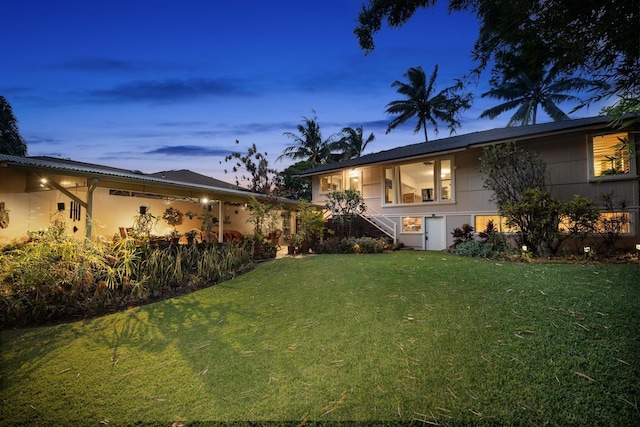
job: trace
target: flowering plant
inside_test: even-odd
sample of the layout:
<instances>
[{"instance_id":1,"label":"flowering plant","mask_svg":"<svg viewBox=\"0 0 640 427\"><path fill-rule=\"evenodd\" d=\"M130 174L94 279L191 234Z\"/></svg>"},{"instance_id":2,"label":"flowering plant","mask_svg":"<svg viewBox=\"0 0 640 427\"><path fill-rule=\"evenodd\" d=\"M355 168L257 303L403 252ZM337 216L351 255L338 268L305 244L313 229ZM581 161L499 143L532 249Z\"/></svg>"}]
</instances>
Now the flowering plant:
<instances>
[{"instance_id":1,"label":"flowering plant","mask_svg":"<svg viewBox=\"0 0 640 427\"><path fill-rule=\"evenodd\" d=\"M179 210L172 207L168 207L163 214L162 217L168 224L175 227L176 226L182 224L183 220L183 213Z\"/></svg>"}]
</instances>

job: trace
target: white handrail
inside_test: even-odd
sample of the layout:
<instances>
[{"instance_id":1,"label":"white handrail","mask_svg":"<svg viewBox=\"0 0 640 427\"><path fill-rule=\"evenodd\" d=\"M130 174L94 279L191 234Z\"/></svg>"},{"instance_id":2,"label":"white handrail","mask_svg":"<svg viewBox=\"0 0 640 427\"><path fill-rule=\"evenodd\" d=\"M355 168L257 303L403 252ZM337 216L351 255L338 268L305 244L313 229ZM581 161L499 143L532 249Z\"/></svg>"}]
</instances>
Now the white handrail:
<instances>
[{"instance_id":1,"label":"white handrail","mask_svg":"<svg viewBox=\"0 0 640 427\"><path fill-rule=\"evenodd\" d=\"M359 216L377 228L381 231L393 238L394 243L397 242L397 224L383 214L371 207L367 205L366 211ZM373 212L373 216L370 212L369 211Z\"/></svg>"}]
</instances>

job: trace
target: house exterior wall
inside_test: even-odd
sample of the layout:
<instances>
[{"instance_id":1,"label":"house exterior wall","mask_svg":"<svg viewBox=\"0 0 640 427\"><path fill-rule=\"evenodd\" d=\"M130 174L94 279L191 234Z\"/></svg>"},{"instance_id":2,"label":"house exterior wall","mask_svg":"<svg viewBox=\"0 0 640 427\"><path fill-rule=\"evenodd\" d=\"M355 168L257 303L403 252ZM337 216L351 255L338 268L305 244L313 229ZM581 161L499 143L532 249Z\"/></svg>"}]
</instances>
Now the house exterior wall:
<instances>
[{"instance_id":1,"label":"house exterior wall","mask_svg":"<svg viewBox=\"0 0 640 427\"><path fill-rule=\"evenodd\" d=\"M361 167L344 171L345 181L348 175L360 170L362 179L361 190L370 216L382 215L396 224L398 241L409 247L425 249L424 236L425 222L419 232L402 232L402 217L426 218L439 216L444 218L447 247L453 244L452 230L466 223L473 225L475 215L497 215L497 206L491 201L493 193L483 187L483 178L479 170L479 160L483 149L478 147L459 151L450 154L429 156L422 158ZM622 236L628 247L633 247L634 242L640 242L638 231L640 221L638 210L640 204L637 168L638 156L629 175L590 179L589 168L589 146L590 136L596 134L584 130L557 135L520 141L516 143L521 148L538 151L547 165L548 187L553 196L566 201L578 194L598 202L600 195L613 191L617 200L625 200L631 216L631 233ZM388 167L450 157L453 161L451 171L454 188L454 196L452 200L403 204L384 204L384 169ZM320 175L313 176L313 202L322 204L326 199L326 193L320 193Z\"/></svg>"}]
</instances>

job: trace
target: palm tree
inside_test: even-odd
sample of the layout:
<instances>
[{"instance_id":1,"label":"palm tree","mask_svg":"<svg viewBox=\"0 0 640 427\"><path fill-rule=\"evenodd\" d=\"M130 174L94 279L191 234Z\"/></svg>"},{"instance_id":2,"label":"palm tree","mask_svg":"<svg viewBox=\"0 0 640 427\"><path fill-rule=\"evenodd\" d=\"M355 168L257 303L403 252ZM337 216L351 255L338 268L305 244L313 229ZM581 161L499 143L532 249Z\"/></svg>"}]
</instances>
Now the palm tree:
<instances>
[{"instance_id":1,"label":"palm tree","mask_svg":"<svg viewBox=\"0 0 640 427\"><path fill-rule=\"evenodd\" d=\"M283 135L294 140L296 144L287 147L277 159L290 158L294 160L303 160L310 161L313 165L328 163L332 161L331 153L336 147L335 139L337 135L332 135L327 139L323 141L320 127L317 122L317 117L314 110L314 117L311 119L303 116L302 124L297 125L298 135L292 132L284 132Z\"/></svg>"},{"instance_id":2,"label":"palm tree","mask_svg":"<svg viewBox=\"0 0 640 427\"><path fill-rule=\"evenodd\" d=\"M345 160L360 157L369 143L373 141L376 138L372 132L365 140L363 134L363 126L356 127L358 128L345 127L341 130L342 138L337 143L338 149L343 152L342 158Z\"/></svg>"},{"instance_id":3,"label":"palm tree","mask_svg":"<svg viewBox=\"0 0 640 427\"><path fill-rule=\"evenodd\" d=\"M489 97L507 101L501 104L486 110L478 117L482 118L487 117L492 119L507 111L517 108L507 125L508 127L520 125L536 124L539 105L545 113L554 121L568 120L569 116L558 107L558 103L569 101L583 102L577 97L566 92L579 91L587 88L603 86L602 82L592 81L577 77L560 77L560 70L559 66L552 66L545 75L544 71L527 73L521 70L511 77L504 78L501 83L492 82L493 89L481 95L483 97ZM504 75L508 73L503 70Z\"/></svg>"},{"instance_id":4,"label":"palm tree","mask_svg":"<svg viewBox=\"0 0 640 427\"><path fill-rule=\"evenodd\" d=\"M425 141L428 141L427 130L427 124L433 126L434 132L438 133L437 122L445 122L453 133L461 125L457 117L462 111L470 108L471 94L467 93L462 95L455 93L464 87L460 80L453 86L446 88L435 95L435 82L438 71L438 65L436 65L428 81L424 71L420 66L409 68L404 75L408 80L408 84L396 80L391 86L397 88L397 92L404 95L407 99L394 101L388 103L386 113L399 115L389 123L386 134L399 125L417 116L418 120L414 132L424 131Z\"/></svg>"}]
</instances>

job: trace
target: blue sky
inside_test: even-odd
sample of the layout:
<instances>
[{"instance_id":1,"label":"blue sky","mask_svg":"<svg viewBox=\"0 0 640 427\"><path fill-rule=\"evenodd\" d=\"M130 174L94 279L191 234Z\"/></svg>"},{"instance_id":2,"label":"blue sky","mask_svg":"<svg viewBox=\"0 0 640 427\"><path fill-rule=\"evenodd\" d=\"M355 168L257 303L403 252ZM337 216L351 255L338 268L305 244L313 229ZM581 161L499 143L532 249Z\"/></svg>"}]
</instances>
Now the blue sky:
<instances>
[{"instance_id":1,"label":"blue sky","mask_svg":"<svg viewBox=\"0 0 640 427\"><path fill-rule=\"evenodd\" d=\"M0 68L0 93L11 103L22 135L28 142L29 155L47 155L149 172L174 169L188 169L231 182L235 176L225 173L224 156L233 151L244 151L254 142L261 152L267 152L272 166L283 170L289 163L275 160L291 142L282 133L295 132L303 116L312 117L315 112L325 138L346 126L364 126L365 133L377 136L366 152L375 152L424 140L421 133L413 134L413 122L384 135L391 117L385 114L386 103L401 98L390 85L412 66L422 66L428 74L439 64L438 90L451 85L474 66L470 54L478 29L475 16L460 14L448 15L443 7L421 12L401 29L383 29L376 39L376 50L365 57L353 33L362 0L263 1L149 0L76 1L23 0L0 2L4 38L3 64ZM479 97L487 88L488 72L472 90L476 94L472 109L463 114L463 125L458 134L504 126L510 115L493 120L476 118L496 101ZM594 116L600 108L578 111L573 117ZM444 126L437 137L448 137L449 131ZM430 139L437 139L430 129Z\"/></svg>"}]
</instances>

